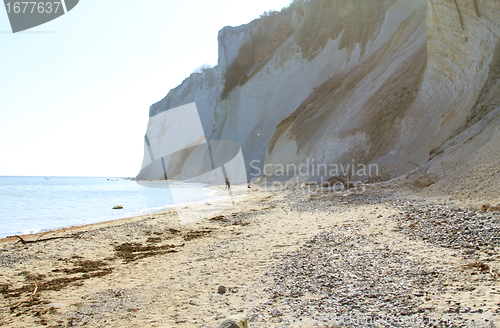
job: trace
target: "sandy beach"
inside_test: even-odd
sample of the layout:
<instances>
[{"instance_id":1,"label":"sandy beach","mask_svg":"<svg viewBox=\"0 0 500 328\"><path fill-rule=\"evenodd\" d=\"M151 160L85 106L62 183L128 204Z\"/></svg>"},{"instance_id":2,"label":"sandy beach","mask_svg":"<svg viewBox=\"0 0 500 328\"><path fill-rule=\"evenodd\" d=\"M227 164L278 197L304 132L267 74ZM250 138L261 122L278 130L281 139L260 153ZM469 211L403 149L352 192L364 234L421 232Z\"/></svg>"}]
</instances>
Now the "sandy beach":
<instances>
[{"instance_id":1,"label":"sandy beach","mask_svg":"<svg viewBox=\"0 0 500 328\"><path fill-rule=\"evenodd\" d=\"M466 205L454 202L448 197L425 197L411 189L371 185L361 194L353 192L336 193L326 190L300 190L272 193L252 189L234 206L212 216L218 203L190 205L182 210L208 214L203 220L182 225L175 210L126 219L55 231L41 235L23 236L24 243L18 238L3 239L0 243L0 280L1 300L0 325L7 327L34 327L42 325L52 327L214 327L229 315L246 314L251 327L409 327L416 326L458 327L475 322L476 327L488 327L500 324L500 285L497 280L500 266L498 225L500 221L498 208Z\"/></svg>"}]
</instances>

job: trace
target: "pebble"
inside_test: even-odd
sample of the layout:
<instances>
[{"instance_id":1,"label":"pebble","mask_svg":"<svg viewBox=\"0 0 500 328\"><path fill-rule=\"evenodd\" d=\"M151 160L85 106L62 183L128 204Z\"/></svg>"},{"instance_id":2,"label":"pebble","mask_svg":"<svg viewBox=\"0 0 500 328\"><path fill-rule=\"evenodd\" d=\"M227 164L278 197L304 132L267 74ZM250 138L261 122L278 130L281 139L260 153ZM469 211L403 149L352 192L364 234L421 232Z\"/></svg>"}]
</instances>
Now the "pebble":
<instances>
[{"instance_id":1,"label":"pebble","mask_svg":"<svg viewBox=\"0 0 500 328\"><path fill-rule=\"evenodd\" d=\"M220 287L219 285L217 292L220 294L225 294L227 290L227 288L226 287L221 285Z\"/></svg>"}]
</instances>

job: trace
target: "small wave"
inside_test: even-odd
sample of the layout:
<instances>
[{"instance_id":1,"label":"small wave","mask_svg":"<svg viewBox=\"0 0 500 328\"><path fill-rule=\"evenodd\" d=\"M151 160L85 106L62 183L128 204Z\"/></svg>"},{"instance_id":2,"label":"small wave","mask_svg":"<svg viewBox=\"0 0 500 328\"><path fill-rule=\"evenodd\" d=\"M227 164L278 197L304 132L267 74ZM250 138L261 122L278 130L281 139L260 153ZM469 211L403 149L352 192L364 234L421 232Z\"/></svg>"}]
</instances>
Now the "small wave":
<instances>
[{"instance_id":1,"label":"small wave","mask_svg":"<svg viewBox=\"0 0 500 328\"><path fill-rule=\"evenodd\" d=\"M15 234L22 235L26 235L40 233L46 231L46 229L36 229L34 230L27 230L19 231Z\"/></svg>"}]
</instances>

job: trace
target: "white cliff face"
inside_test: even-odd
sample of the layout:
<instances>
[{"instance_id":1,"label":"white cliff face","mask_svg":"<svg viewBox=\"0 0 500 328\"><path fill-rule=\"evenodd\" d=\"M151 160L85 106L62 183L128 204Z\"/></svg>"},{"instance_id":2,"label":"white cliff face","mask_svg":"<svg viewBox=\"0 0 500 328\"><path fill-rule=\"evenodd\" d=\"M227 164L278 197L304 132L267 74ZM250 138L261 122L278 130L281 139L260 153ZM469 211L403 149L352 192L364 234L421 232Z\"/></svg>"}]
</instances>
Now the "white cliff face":
<instances>
[{"instance_id":1,"label":"white cliff face","mask_svg":"<svg viewBox=\"0 0 500 328\"><path fill-rule=\"evenodd\" d=\"M355 6L348 2L338 1L336 18L343 23L333 27L330 33L337 38L327 40L323 48L313 50L313 56L304 55L306 45L300 40L307 31L324 1L318 1L317 8L311 6L303 17L294 34L274 53L269 61L245 84L234 89L225 100L219 100L216 110L215 138L235 140L242 145L247 163L257 160L249 169L250 176L255 178L265 162L271 165L292 163L298 165L313 157L321 163L332 163L341 155L359 147L364 148L369 147L370 137L362 127L353 126L360 112L367 110L362 104L371 98L390 76L389 71L399 71L405 66L404 61L425 49L425 21L426 1L384 1L378 2L380 12L366 12L367 16L374 16L365 30L346 31L343 27L355 19L360 19L353 24L363 24L365 17L356 12L364 7L362 3ZM325 83L335 84L357 71L366 76L362 81L358 75L355 81L349 81L348 90L338 90L337 99L332 98L331 90L334 86L323 88ZM326 97L323 104L304 106L304 102L313 102ZM392 55L398 51L402 54L395 61ZM420 69L426 64L424 54ZM411 36L416 42L407 42ZM347 98L347 93L357 96ZM368 72L379 70L369 76ZM314 38L314 34L306 37ZM290 124L285 129L284 124Z\"/></svg>"},{"instance_id":2,"label":"white cliff face","mask_svg":"<svg viewBox=\"0 0 500 328\"><path fill-rule=\"evenodd\" d=\"M312 93L291 116L281 122L270 141L267 152L266 163L275 166L284 158L297 166L314 158L316 165L323 165L357 163L373 163L390 154L402 132L401 123L406 113L411 107L418 91L426 65L425 17L426 5L424 1L400 1L393 4L394 8L405 8L399 22L387 21L388 14L379 25L384 34L373 33L371 41L367 43L365 55L352 66L334 74ZM386 165L392 160L384 159ZM375 30L377 25L369 28Z\"/></svg>"},{"instance_id":3,"label":"white cliff face","mask_svg":"<svg viewBox=\"0 0 500 328\"><path fill-rule=\"evenodd\" d=\"M283 173L280 165L322 164L326 165L355 163L389 165L397 175L414 168L408 162L439 164L451 149L481 134L486 128L490 129L500 111L500 1L460 0L383 0L377 1L317 0L293 7L289 25L276 23L269 26L271 38L283 28L288 32L264 58L247 46L260 31L258 21L236 28L226 27L219 34L219 66L209 75L192 76L151 109L151 114L195 101L202 116L202 123L209 140L232 140L241 145L250 179L258 178L265 163L271 179L291 179L296 172ZM257 58L229 89L225 78L243 53L248 58Z\"/></svg>"},{"instance_id":4,"label":"white cliff face","mask_svg":"<svg viewBox=\"0 0 500 328\"><path fill-rule=\"evenodd\" d=\"M480 11L488 11L491 16L496 13L496 17L487 18L477 14L472 1L447 1L429 0L426 22L426 32L428 61L427 66L418 96L412 109L404 119L402 123L406 128L398 146L400 152L404 153L408 156L412 154L421 161L425 161L446 141L466 129L471 116L475 116L475 120L481 120L484 113L473 114L478 99L491 71L491 65L498 42L498 29L493 22L500 19L500 4L492 7L493 2L481 1Z\"/></svg>"},{"instance_id":5,"label":"white cliff face","mask_svg":"<svg viewBox=\"0 0 500 328\"><path fill-rule=\"evenodd\" d=\"M464 142L483 130L472 124L485 124L485 120L493 120L499 107L498 58L498 28L500 3L487 2L477 10L471 1L433 1L414 10L407 20L401 23L390 39L377 51L344 74L335 76L319 88L289 117L282 121L274 133L267 150L266 163L280 170L279 163L293 163L298 165L313 159L319 164L377 163L383 165L392 165L391 170L401 173L413 168L408 162L424 163L449 147L448 141L456 137L455 143ZM482 15L480 11L486 11L488 16Z\"/></svg>"},{"instance_id":6,"label":"white cliff face","mask_svg":"<svg viewBox=\"0 0 500 328\"><path fill-rule=\"evenodd\" d=\"M203 69L200 73L194 73L188 78L183 81L181 85L169 92L166 97L157 103L152 105L150 109L150 118L165 111L194 102L196 103L205 134L208 135L212 129L214 124L214 119L213 110L218 89L219 66L207 69Z\"/></svg>"}]
</instances>

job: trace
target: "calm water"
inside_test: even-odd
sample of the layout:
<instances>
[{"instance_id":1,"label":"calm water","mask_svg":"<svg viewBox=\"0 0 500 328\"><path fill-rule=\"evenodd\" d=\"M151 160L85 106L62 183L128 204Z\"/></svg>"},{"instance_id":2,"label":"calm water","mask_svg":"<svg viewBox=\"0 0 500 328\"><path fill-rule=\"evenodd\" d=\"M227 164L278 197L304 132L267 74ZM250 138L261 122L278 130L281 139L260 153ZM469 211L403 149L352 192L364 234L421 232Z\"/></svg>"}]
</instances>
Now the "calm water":
<instances>
[{"instance_id":1,"label":"calm water","mask_svg":"<svg viewBox=\"0 0 500 328\"><path fill-rule=\"evenodd\" d=\"M201 184L168 183L164 182L154 184L154 188L141 185L133 181L117 178L88 178L46 177L12 177L0 177L0 238L12 235L26 233L35 233L44 230L99 222L129 217L158 211L172 206L181 204L212 200L217 198L214 192L207 189ZM125 208L121 210L113 210L114 205L121 205Z\"/></svg>"}]
</instances>

